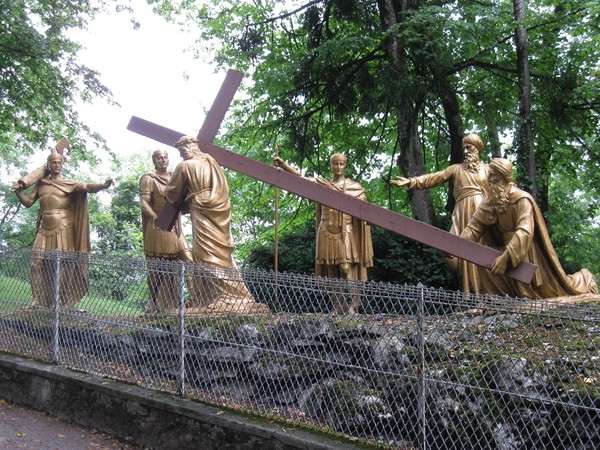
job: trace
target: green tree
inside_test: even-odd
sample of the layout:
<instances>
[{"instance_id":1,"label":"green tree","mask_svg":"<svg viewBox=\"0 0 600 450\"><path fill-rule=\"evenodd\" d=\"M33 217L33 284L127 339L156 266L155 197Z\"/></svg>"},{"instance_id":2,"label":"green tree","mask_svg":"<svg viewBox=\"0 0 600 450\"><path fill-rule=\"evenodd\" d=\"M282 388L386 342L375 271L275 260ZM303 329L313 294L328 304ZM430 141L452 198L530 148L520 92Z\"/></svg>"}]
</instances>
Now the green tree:
<instances>
[{"instance_id":1,"label":"green tree","mask_svg":"<svg viewBox=\"0 0 600 450\"><path fill-rule=\"evenodd\" d=\"M4 205L0 222L0 251L4 251L8 250L32 245L35 239L36 231L37 215L39 208L39 202L28 209L22 206L14 193L10 191L9 186L0 183L0 205Z\"/></svg>"},{"instance_id":2,"label":"green tree","mask_svg":"<svg viewBox=\"0 0 600 450\"><path fill-rule=\"evenodd\" d=\"M98 98L114 104L111 92L101 82L97 71L80 63L77 57L82 45L72 39L72 30L84 29L97 14L110 8L117 12L131 11L127 1L116 3L100 0L95 2L85 1L74 2L60 1L18 0L14 1L0 0L0 90L2 97L0 104L0 171L2 178L0 185L0 221L1 245L5 248L32 244L35 234L37 206L28 209L21 207L9 188L27 165L27 157L40 150L50 149L61 136L67 136L73 149L67 170L74 171L83 160L93 168L98 164L98 155L103 153L115 158L105 145L103 138L88 125L80 121L76 108L77 101ZM82 151L91 146L95 147L95 151ZM91 200L92 207L97 204L97 200ZM138 26L132 17L132 27Z\"/></svg>"},{"instance_id":3,"label":"green tree","mask_svg":"<svg viewBox=\"0 0 600 450\"><path fill-rule=\"evenodd\" d=\"M501 0L487 2L453 1L331 0L287 2L272 0L265 2L181 2L153 1L159 13L176 20L187 14L188 21L197 25L199 49L216 47L215 60L220 65L239 68L250 74L245 101L237 103L224 143L230 149L269 162L278 143L282 157L310 173L326 177L328 156L334 151L344 151L349 156L350 177L365 183L371 201L437 224L452 204L446 189L423 192L391 192L385 182L392 175L396 160L405 176L434 171L460 160L459 141L465 131L478 131L489 144L490 153L515 159L521 119L519 112L519 81L514 41L516 28L514 2ZM591 181L581 189L591 192L600 185L594 161L598 161L598 112L599 8L584 0L565 3L548 0L528 1L528 15L518 23L528 40L531 92L531 137L535 160L535 177L542 209L547 212L551 178L561 170ZM234 174L231 189L245 194L237 203L236 223L251 223L252 236L261 236L273 224L273 206L269 190ZM305 202L290 202L282 206L282 220L304 216ZM528 174L527 168L517 159L517 174ZM501 149L498 136L502 136L506 143Z\"/></svg>"},{"instance_id":4,"label":"green tree","mask_svg":"<svg viewBox=\"0 0 600 450\"><path fill-rule=\"evenodd\" d=\"M85 28L98 12L107 6L104 1L52 2L29 0L0 0L0 88L3 100L0 104L0 126L3 132L0 138L0 153L2 157L1 165L22 167L24 157L41 148L49 147L63 135L68 136L76 149L83 140L91 139L102 144L102 138L80 121L75 106L78 98L89 100L96 96L112 102L110 91L100 82L96 71L79 63L77 57L81 45L69 38L69 30ZM84 160L95 161L93 152L75 152L73 161Z\"/></svg>"},{"instance_id":5,"label":"green tree","mask_svg":"<svg viewBox=\"0 0 600 450\"><path fill-rule=\"evenodd\" d=\"M95 242L93 250L103 254L113 254L143 256L143 236L141 218L139 190L139 180L143 174L149 172L152 163L150 155L133 154L124 160L120 170L121 175L117 174L118 183L111 195L109 208L100 204L97 198L90 199L90 213L92 226L97 238Z\"/></svg>"}]
</instances>

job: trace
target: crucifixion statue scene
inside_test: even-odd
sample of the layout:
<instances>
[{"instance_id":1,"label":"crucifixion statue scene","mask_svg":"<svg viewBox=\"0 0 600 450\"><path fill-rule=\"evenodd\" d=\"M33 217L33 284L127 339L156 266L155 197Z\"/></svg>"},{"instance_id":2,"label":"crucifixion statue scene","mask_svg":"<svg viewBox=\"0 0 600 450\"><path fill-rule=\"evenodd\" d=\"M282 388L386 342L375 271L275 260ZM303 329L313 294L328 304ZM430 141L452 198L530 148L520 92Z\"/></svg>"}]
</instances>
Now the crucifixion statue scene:
<instances>
[{"instance_id":1,"label":"crucifixion statue scene","mask_svg":"<svg viewBox=\"0 0 600 450\"><path fill-rule=\"evenodd\" d=\"M357 182L345 177L348 157L340 153L331 155L330 166L333 178L307 177L276 155L274 167L216 146L213 141L243 78L242 72L230 70L197 137L189 136L133 116L128 126L129 130L178 149L182 160L172 173L167 171L169 160L167 150L155 150L151 157L156 170L140 178L140 205L143 227L144 253L148 260L148 288L147 313L177 313L178 276L163 276L154 268L161 260L200 264L211 280L196 280L193 269L183 276L189 293L188 314L223 312L259 313L270 311L267 305L256 302L239 272L233 257L234 243L231 231L232 210L228 182L222 166L311 200L317 203L315 275L347 281L348 295L331 294L332 312L336 314L355 314L360 308L360 293L351 286L353 281L368 280L367 273L377 259L371 239L371 225L378 226L438 250L443 254L463 292L535 299L598 293L594 275L585 267L572 276L566 274L553 247L542 215L534 199L518 189L512 180L512 165L506 160L495 159L494 171L479 159L484 146L481 136L471 133L462 139L464 162L451 165L439 172L413 177L395 177L389 184L415 190L432 188L444 183L452 183L454 204L449 232L367 202L366 190ZM71 192L97 192L110 186L113 180L96 185L68 181L70 189L60 184L64 150L69 149L68 139L62 138L48 158L48 163L20 179L12 188L21 204L31 207L39 197L41 204L35 248L89 252L89 220ZM72 308L86 293L87 276L85 264L79 264L79 272L62 271L61 276L79 280L70 294L61 293L61 305ZM51 304L48 284L41 275L39 257L32 259L32 307ZM185 237L181 221L182 212L191 218L191 249ZM513 187L508 195L497 183L504 182ZM498 192L502 199L502 210L495 204ZM28 196L22 190L32 185L34 190ZM520 198L519 203L529 208L511 207ZM500 167L509 167L500 178ZM61 192L64 200L52 200Z\"/></svg>"},{"instance_id":2,"label":"crucifixion statue scene","mask_svg":"<svg viewBox=\"0 0 600 450\"><path fill-rule=\"evenodd\" d=\"M600 257L600 114L597 17L600 9L583 0L568 2L380 2L325 0L321 2L181 2L133 0L126 5L71 3L53 7L28 0L0 11L2 52L0 120L0 381L0 399L48 410L144 448L233 448L566 449L599 448L600 386ZM90 34L106 19L111 32L94 42L107 53L86 62L73 28ZM148 30L142 10L166 21L140 42L130 37L115 40L122 14L129 16L128 28ZM182 38L188 39L190 62L174 60ZM100 64L116 85L104 87ZM211 69L216 81L193 71ZM96 100L107 99L108 116Z\"/></svg>"}]
</instances>

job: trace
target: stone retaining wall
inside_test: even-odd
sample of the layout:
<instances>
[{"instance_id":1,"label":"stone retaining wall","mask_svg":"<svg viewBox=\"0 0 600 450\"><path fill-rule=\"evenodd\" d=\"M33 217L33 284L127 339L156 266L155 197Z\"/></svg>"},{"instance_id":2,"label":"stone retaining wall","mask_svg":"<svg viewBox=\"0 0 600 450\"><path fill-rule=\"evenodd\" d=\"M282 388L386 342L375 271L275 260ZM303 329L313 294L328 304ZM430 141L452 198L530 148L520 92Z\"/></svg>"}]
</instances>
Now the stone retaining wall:
<instances>
[{"instance_id":1,"label":"stone retaining wall","mask_svg":"<svg viewBox=\"0 0 600 450\"><path fill-rule=\"evenodd\" d=\"M131 385L38 362L0 352L0 398L36 409L85 427L96 429L137 445L163 450L174 449L277 449L355 449L360 447L348 442L301 430L287 429L282 425L208 406L185 399Z\"/></svg>"}]
</instances>

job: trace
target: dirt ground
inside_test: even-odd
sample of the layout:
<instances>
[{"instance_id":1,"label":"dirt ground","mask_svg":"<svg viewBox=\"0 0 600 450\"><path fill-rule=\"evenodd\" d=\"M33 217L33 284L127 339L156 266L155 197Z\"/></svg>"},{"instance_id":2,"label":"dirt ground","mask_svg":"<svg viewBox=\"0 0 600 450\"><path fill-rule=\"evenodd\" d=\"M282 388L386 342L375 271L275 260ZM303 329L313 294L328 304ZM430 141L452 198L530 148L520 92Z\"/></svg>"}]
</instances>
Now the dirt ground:
<instances>
[{"instance_id":1,"label":"dirt ground","mask_svg":"<svg viewBox=\"0 0 600 450\"><path fill-rule=\"evenodd\" d=\"M75 425L50 416L44 413L20 406L12 404L0 399L0 449L5 450L22 449L45 450L113 450L140 449L140 447L120 441L112 437L94 430L85 429Z\"/></svg>"}]
</instances>

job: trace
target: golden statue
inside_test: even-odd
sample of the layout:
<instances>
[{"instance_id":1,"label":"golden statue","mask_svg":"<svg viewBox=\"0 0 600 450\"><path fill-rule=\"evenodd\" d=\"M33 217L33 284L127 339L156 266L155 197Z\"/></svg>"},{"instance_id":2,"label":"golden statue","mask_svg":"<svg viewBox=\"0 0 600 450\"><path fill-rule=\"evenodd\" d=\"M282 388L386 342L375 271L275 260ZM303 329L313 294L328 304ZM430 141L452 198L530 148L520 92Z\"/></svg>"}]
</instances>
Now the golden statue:
<instances>
[{"instance_id":1,"label":"golden statue","mask_svg":"<svg viewBox=\"0 0 600 450\"><path fill-rule=\"evenodd\" d=\"M447 182L453 182L453 193L455 204L452 214L452 225L449 233L460 235L479 205L487 195L488 189L488 166L480 161L479 154L484 150L484 143L477 134L469 134L463 138L462 144L464 155L464 161L460 164L454 164L439 172L409 178L401 177L391 180L390 184L411 189L425 189L434 187ZM459 279L462 291L481 292L477 266L461 259L450 257L446 261ZM488 236L484 236L481 243L485 244Z\"/></svg>"},{"instance_id":2,"label":"golden statue","mask_svg":"<svg viewBox=\"0 0 600 450\"><path fill-rule=\"evenodd\" d=\"M184 136L175 143L183 159L176 167L165 189L166 199L173 204L181 206L191 215L193 237L192 254L193 261L205 265L200 269L205 273L194 279L193 300L195 307L206 307L210 310L250 313L268 310L267 306L255 303L238 271L232 255L234 243L230 230L231 212L228 183L221 167L211 156L201 151L197 139L189 136Z\"/></svg>"},{"instance_id":3,"label":"golden statue","mask_svg":"<svg viewBox=\"0 0 600 450\"><path fill-rule=\"evenodd\" d=\"M597 284L591 272L585 268L575 274L567 275L564 271L550 240L543 216L531 195L517 187L512 181L512 164L506 159L494 158L489 166L489 176L490 190L488 198L480 205L466 227L461 234L463 238L478 241L486 230L491 229L498 240L492 244L503 249L502 255L495 259L490 270L480 269L480 283L484 293L529 298L548 298L593 293L597 293ZM516 267L523 261L531 262L537 266L531 285L503 276L508 266Z\"/></svg>"},{"instance_id":4,"label":"golden statue","mask_svg":"<svg viewBox=\"0 0 600 450\"><path fill-rule=\"evenodd\" d=\"M348 280L368 280L367 269L373 266L373 251L370 226L368 223L336 210L322 205L317 205L317 230L315 268L316 275L332 278L340 278ZM347 162L347 158L341 153L335 153L330 160L330 164L333 176L331 180L319 178L304 177L320 184L339 191L358 199L367 201L364 188L357 182L344 177ZM334 296L334 314L354 314L360 305L360 298L359 294L353 294L350 301L344 299L340 296ZM300 172L295 169L279 157L274 157L274 164L291 173L302 176Z\"/></svg>"},{"instance_id":5,"label":"golden statue","mask_svg":"<svg viewBox=\"0 0 600 450\"><path fill-rule=\"evenodd\" d=\"M62 178L63 158L62 153L51 153L47 159L47 169L49 174L36 182L29 196L22 192L23 184L18 182L13 188L21 204L29 209L39 198L40 204L36 237L33 247L39 250L59 250L65 252L79 252L86 253L90 251L89 218L87 203L87 193L94 193L107 188L114 182L110 179L100 184L90 184ZM59 294L59 305L65 309L72 308L87 293L88 283L88 263L83 256L64 259L60 267ZM51 267L52 262L46 254L34 254L31 266L31 279L33 299L32 306L53 307L53 298L54 272Z\"/></svg>"},{"instance_id":6,"label":"golden statue","mask_svg":"<svg viewBox=\"0 0 600 450\"><path fill-rule=\"evenodd\" d=\"M178 276L166 272L161 268L160 259L167 260L180 260L186 262L192 262L191 253L181 227L181 217L179 217L171 231L165 231L154 224L166 202L165 195L165 188L172 174L168 171L169 159L167 151L160 149L152 153L152 159L155 169L155 173L147 173L140 178L140 200L142 216L144 251L148 265L148 273L149 301L146 307L146 313L164 313L177 311L179 306L178 289Z\"/></svg>"}]
</instances>

